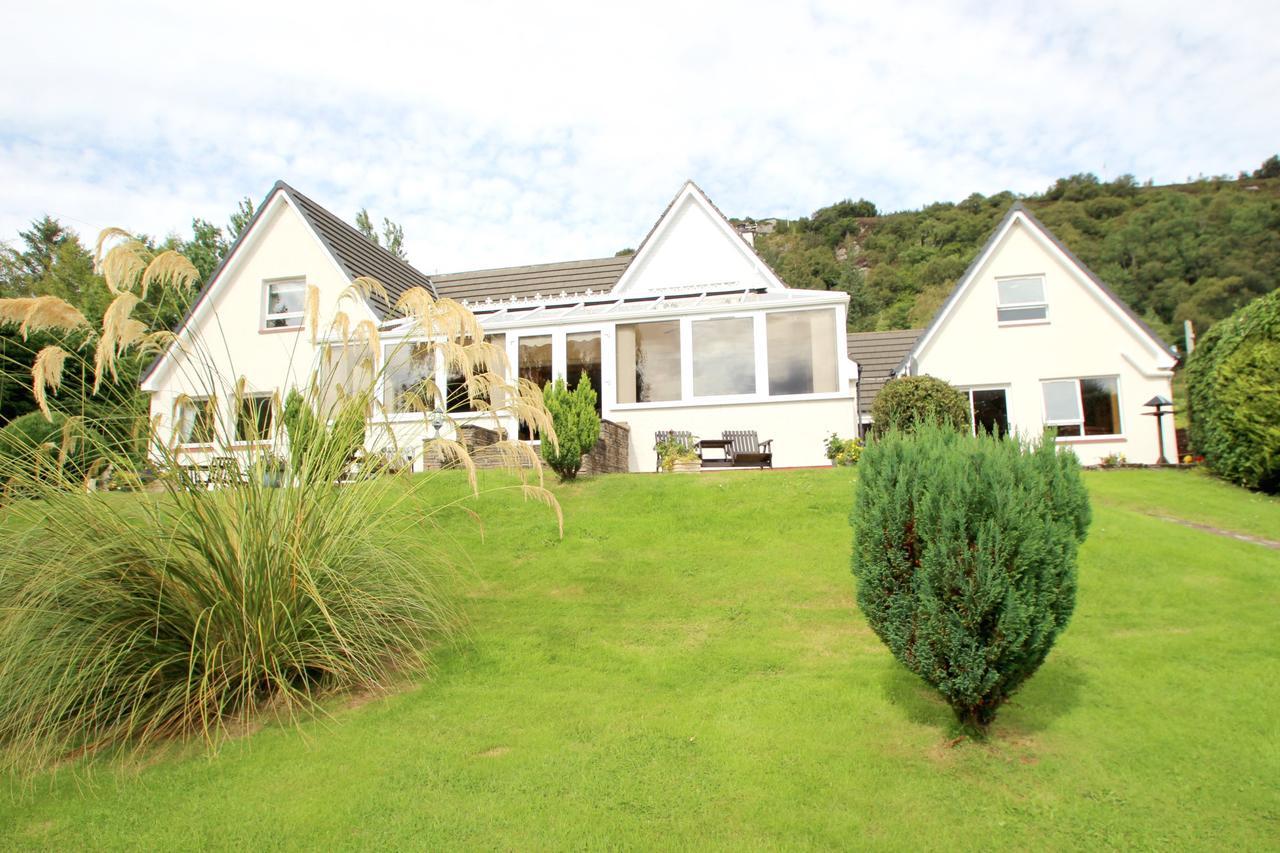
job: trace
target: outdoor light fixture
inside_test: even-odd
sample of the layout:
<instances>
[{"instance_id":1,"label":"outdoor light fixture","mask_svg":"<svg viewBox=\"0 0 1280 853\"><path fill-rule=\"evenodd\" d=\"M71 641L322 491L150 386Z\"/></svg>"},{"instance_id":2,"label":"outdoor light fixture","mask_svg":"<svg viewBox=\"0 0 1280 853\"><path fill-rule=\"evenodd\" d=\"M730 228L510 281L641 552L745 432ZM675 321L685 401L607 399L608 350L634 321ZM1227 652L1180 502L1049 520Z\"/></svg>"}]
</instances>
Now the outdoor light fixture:
<instances>
[{"instance_id":1,"label":"outdoor light fixture","mask_svg":"<svg viewBox=\"0 0 1280 853\"><path fill-rule=\"evenodd\" d=\"M429 420L435 431L435 438L439 440L440 432L444 422L445 414L438 399L434 408L429 416Z\"/></svg>"},{"instance_id":2,"label":"outdoor light fixture","mask_svg":"<svg viewBox=\"0 0 1280 853\"><path fill-rule=\"evenodd\" d=\"M1157 464L1163 465L1168 464L1165 454L1163 435L1163 416L1173 413L1171 400L1158 395L1145 403L1144 407L1154 408L1155 411L1143 413L1156 418L1159 446L1159 453Z\"/></svg>"}]
</instances>

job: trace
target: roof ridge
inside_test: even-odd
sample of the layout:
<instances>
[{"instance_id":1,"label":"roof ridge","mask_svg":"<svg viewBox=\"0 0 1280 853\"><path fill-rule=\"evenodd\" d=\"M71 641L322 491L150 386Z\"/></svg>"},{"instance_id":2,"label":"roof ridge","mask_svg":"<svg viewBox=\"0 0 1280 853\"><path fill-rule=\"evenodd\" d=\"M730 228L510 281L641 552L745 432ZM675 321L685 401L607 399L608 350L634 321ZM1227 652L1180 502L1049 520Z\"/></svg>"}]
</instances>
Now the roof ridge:
<instances>
[{"instance_id":1,"label":"roof ridge","mask_svg":"<svg viewBox=\"0 0 1280 853\"><path fill-rule=\"evenodd\" d=\"M442 278L463 275L477 275L485 273L504 272L518 270L530 270L563 266L571 264L600 263L616 261L628 264L635 253L629 255L579 259L531 264L521 264L509 266L474 269L443 273L435 273L430 276L434 278Z\"/></svg>"},{"instance_id":2,"label":"roof ridge","mask_svg":"<svg viewBox=\"0 0 1280 853\"><path fill-rule=\"evenodd\" d=\"M365 235L357 228L351 225L323 205L298 190L283 179L278 179L273 188L273 192L277 188L314 207L330 217L351 235L359 237L367 246L383 256L389 262L405 268L409 272L421 277L430 285L430 276L413 265ZM319 235L334 256L352 278L358 277L348 267L345 259L330 246L323 233L316 229ZM298 205L304 216L310 219L310 212ZM311 223L314 229L315 224Z\"/></svg>"}]
</instances>

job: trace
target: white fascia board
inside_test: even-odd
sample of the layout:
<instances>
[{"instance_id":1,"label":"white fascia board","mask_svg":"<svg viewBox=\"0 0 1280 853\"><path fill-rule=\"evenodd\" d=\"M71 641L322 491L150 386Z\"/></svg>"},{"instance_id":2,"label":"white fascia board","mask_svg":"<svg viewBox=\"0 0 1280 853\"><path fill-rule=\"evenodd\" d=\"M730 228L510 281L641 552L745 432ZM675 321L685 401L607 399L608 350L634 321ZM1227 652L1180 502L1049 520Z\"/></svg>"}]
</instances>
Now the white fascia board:
<instances>
[{"instance_id":1,"label":"white fascia board","mask_svg":"<svg viewBox=\"0 0 1280 853\"><path fill-rule=\"evenodd\" d=\"M1121 323L1155 360L1158 369L1172 369L1176 364L1176 360L1161 346L1121 307L1111 295L1101 289L1093 279L1064 253L1053 239L1019 212L1019 216L1038 245L1050 253L1094 298L1099 304Z\"/></svg>"},{"instance_id":2,"label":"white fascia board","mask_svg":"<svg viewBox=\"0 0 1280 853\"><path fill-rule=\"evenodd\" d=\"M342 278L348 277L341 265L311 226L309 221L295 205L284 189L280 188L265 202L261 214L252 226L250 231L234 250L175 336L175 341L166 349L161 361L140 386L142 392L153 393L158 390L162 379L167 379L175 360L173 356L174 349L189 341L190 329L200 324L206 318L224 283L236 274L243 261L263 238L269 222L280 208L289 208L300 219L316 244L331 262ZM376 322L376 317L362 298L359 302L367 318Z\"/></svg>"},{"instance_id":3,"label":"white fascia board","mask_svg":"<svg viewBox=\"0 0 1280 853\"><path fill-rule=\"evenodd\" d=\"M991 239L982 255L973 263L964 278L956 285L940 313L929 326L904 359L906 370L909 374L911 363L917 362L940 331L948 322L955 308L1004 242L1013 226L1020 216L1020 212L1016 212L1013 216L1008 217L995 237Z\"/></svg>"},{"instance_id":4,"label":"white fascia board","mask_svg":"<svg viewBox=\"0 0 1280 853\"><path fill-rule=\"evenodd\" d=\"M653 251L673 221L673 216L687 200L691 200L706 212L722 233L762 275L769 284L770 289L787 290L786 286L739 233L733 227L724 215L691 180L686 182L642 243L641 247L623 273L613 286L610 292L619 293L626 292L631 280L643 265L644 261Z\"/></svg>"},{"instance_id":5,"label":"white fascia board","mask_svg":"<svg viewBox=\"0 0 1280 853\"><path fill-rule=\"evenodd\" d=\"M813 291L802 295L794 289L783 294L776 294L776 298L766 298L746 303L741 302L699 307L694 305L673 307L671 303L664 303L665 307L655 310L649 302L636 309L611 311L597 314L568 314L556 317L540 317L532 310L488 322L483 315L478 318L486 333L510 331L536 327L605 325L620 322L658 321L693 316L708 316L722 314L740 314L757 311L770 311L793 308L845 307L850 297L844 292ZM383 338L402 337L410 324L383 331Z\"/></svg>"}]
</instances>

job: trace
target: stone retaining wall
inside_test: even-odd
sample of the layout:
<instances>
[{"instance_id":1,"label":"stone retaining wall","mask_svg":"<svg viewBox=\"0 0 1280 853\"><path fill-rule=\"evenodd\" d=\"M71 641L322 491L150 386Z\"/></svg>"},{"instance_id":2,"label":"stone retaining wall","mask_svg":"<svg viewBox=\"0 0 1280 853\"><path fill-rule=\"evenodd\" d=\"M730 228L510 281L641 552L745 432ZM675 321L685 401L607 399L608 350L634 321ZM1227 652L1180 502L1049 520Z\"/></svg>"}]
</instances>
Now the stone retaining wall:
<instances>
[{"instance_id":1,"label":"stone retaining wall","mask_svg":"<svg viewBox=\"0 0 1280 853\"><path fill-rule=\"evenodd\" d=\"M625 473L628 469L629 443L629 429L627 425L604 420L601 425L601 436L596 445L583 459L580 475L586 476L607 473ZM498 452L486 449L505 438L505 431L495 430L476 425L469 424L461 426L462 441L469 451L477 469L491 469L503 467L501 456ZM444 467L441 451L428 447L424 456L424 467L428 470L434 470Z\"/></svg>"}]
</instances>

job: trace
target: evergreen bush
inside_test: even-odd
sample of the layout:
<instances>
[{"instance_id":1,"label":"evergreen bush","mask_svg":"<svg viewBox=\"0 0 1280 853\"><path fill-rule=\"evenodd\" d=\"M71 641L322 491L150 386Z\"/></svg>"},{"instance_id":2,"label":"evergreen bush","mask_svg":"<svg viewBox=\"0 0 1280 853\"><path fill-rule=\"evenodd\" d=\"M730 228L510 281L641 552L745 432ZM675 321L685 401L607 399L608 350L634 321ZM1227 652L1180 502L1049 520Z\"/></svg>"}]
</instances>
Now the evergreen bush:
<instances>
[{"instance_id":1,"label":"evergreen bush","mask_svg":"<svg viewBox=\"0 0 1280 853\"><path fill-rule=\"evenodd\" d=\"M908 433L926 422L933 422L967 432L970 424L968 403L964 395L941 379L926 375L898 377L886 383L876 397L872 410L872 420L877 432L884 433L894 429Z\"/></svg>"},{"instance_id":2,"label":"evergreen bush","mask_svg":"<svg viewBox=\"0 0 1280 853\"><path fill-rule=\"evenodd\" d=\"M1187 361L1187 393L1190 416L1190 440L1196 453L1204 456L1206 465L1217 475L1246 487L1273 493L1280 491L1280 290L1257 299L1219 323L1204 335Z\"/></svg>"},{"instance_id":3,"label":"evergreen bush","mask_svg":"<svg viewBox=\"0 0 1280 853\"><path fill-rule=\"evenodd\" d=\"M582 463L582 457L594 447L600 437L601 422L596 410L597 395L588 376L583 373L575 390L569 390L563 378L558 378L544 387L544 401L553 423L557 442L545 440L541 442L542 457L562 481L575 479Z\"/></svg>"},{"instance_id":4,"label":"evergreen bush","mask_svg":"<svg viewBox=\"0 0 1280 853\"><path fill-rule=\"evenodd\" d=\"M1040 667L1073 612L1076 588L1076 555L1091 519L1088 499L1074 454L1057 452L1048 436L1037 444L964 433L928 423L909 435L894 430L866 448L859 463L860 476L851 521L855 533L852 564L859 606L873 629L899 661L941 693L964 728L984 733L1002 703Z\"/></svg>"}]
</instances>

